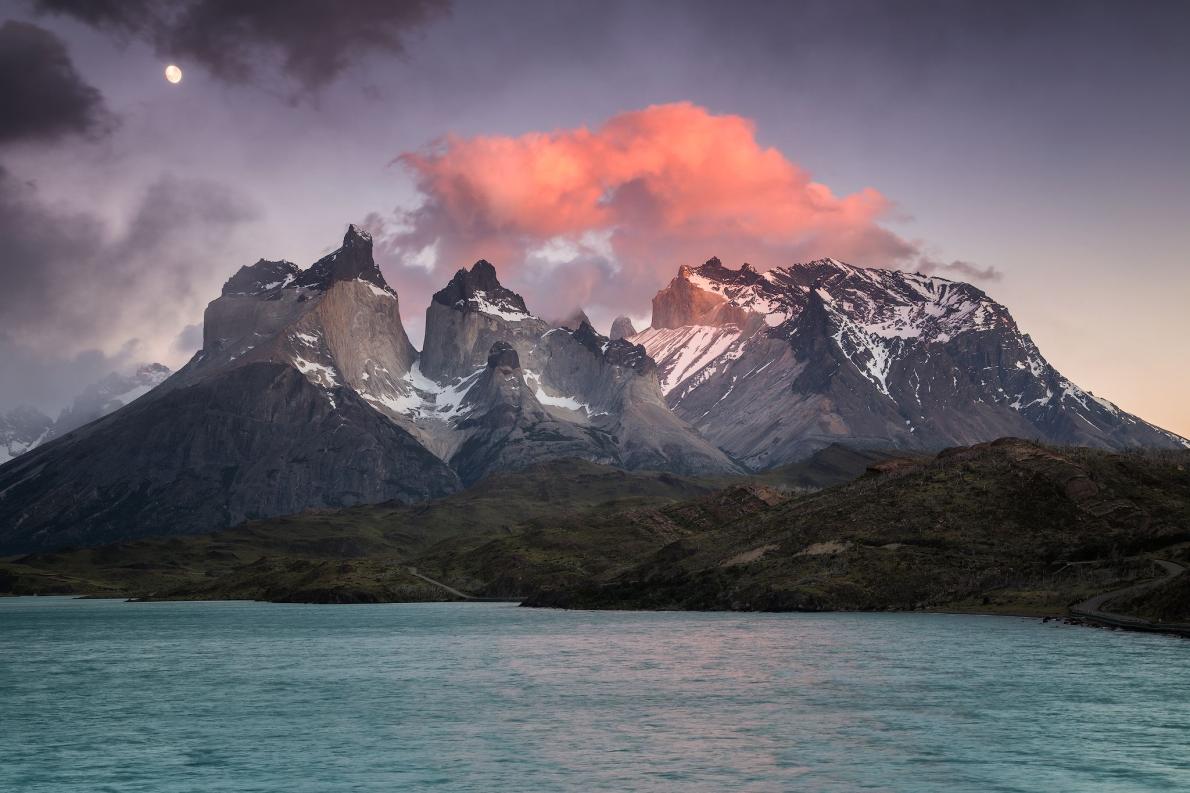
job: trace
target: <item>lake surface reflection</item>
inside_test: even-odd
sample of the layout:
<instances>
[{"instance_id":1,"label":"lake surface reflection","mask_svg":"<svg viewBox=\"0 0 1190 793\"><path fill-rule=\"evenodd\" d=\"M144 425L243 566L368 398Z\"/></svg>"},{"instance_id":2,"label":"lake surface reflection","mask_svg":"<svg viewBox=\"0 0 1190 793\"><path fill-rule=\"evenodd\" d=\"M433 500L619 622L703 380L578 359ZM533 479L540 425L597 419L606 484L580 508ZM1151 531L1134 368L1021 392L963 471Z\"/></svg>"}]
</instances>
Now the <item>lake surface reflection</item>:
<instances>
[{"instance_id":1,"label":"lake surface reflection","mask_svg":"<svg viewBox=\"0 0 1190 793\"><path fill-rule=\"evenodd\" d=\"M460 791L642 790L973 791L1190 791L1190 642L1176 638L1098 631L1013 618L880 614L772 615L565 612L521 609L505 604L317 606L228 603L132 604L59 598L0 599L0 790L11 791Z\"/></svg>"}]
</instances>

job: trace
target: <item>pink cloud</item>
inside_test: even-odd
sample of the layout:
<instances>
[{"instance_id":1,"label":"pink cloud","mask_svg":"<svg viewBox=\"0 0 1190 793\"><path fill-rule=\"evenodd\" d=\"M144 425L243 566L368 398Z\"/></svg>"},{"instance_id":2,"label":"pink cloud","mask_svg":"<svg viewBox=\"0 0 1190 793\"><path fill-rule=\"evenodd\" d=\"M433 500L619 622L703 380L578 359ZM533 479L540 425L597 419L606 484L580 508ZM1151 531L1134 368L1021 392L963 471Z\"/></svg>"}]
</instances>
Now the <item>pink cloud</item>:
<instances>
[{"instance_id":1,"label":"pink cloud","mask_svg":"<svg viewBox=\"0 0 1190 793\"><path fill-rule=\"evenodd\" d=\"M606 317L619 312L645 314L651 295L673 277L679 264L697 264L715 254L734 267L747 260L761 269L826 256L874 266L889 266L915 261L919 248L879 225L892 211L892 203L873 187L840 197L777 149L758 144L753 121L737 115L718 115L684 101L616 115L596 130L582 128L517 136L446 137L426 151L402 154L398 159L412 174L425 202L417 209L400 215L389 229L379 228L385 262L410 309L424 305L420 293L428 282L440 287L453 271L482 257L494 262L506 284L524 293L533 311L550 316L581 304Z\"/></svg>"}]
</instances>

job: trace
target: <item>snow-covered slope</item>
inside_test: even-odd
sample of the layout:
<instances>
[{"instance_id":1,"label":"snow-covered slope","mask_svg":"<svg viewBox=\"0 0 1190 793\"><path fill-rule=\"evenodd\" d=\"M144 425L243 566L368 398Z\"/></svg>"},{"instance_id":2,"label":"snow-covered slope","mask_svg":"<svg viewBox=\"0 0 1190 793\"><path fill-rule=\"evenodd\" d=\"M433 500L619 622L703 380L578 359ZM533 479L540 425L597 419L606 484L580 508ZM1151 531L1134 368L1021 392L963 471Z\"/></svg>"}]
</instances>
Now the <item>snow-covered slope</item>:
<instances>
[{"instance_id":1,"label":"snow-covered slope","mask_svg":"<svg viewBox=\"0 0 1190 793\"><path fill-rule=\"evenodd\" d=\"M912 273L855 267L830 259L759 272L747 266L731 271L714 258L698 268L685 268L654 299L654 325L632 338L655 358L669 406L724 449L757 468L797 459L835 440L875 445L931 448L1015 435L1055 442L1119 448L1134 446L1180 446L1186 442L1077 387L1048 364L1028 335L1021 333L1008 310L972 285Z\"/></svg>"}]
</instances>

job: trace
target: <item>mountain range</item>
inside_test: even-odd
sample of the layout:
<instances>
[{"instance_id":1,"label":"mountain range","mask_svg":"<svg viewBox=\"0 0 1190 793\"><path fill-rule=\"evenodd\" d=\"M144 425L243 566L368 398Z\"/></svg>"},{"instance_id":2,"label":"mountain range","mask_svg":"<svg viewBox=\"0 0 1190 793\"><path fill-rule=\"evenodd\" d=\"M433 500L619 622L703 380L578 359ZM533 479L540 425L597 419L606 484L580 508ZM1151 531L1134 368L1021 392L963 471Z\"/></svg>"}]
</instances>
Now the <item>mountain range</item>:
<instances>
[{"instance_id":1,"label":"mountain range","mask_svg":"<svg viewBox=\"0 0 1190 793\"><path fill-rule=\"evenodd\" d=\"M597 332L583 313L550 322L532 313L521 296L500 283L495 266L483 260L457 272L429 303L423 348L416 350L401 323L399 297L373 261L371 237L352 225L337 250L305 269L286 261L259 261L236 272L205 312L203 346L183 368L127 406L35 447L0 468L0 550L11 552L109 542L153 534L195 534L275 515L390 501L410 503L446 496L494 474L564 460L698 476L731 476L800 460L838 441L869 448L931 450L1012 435L1049 442L1117 449L1190 445L1073 385L1050 366L1004 308L974 286L909 273L853 267L830 259L771 270L727 269L715 258L696 268L685 268L654 298L652 325L638 334L626 318L617 319L609 338Z\"/></svg>"},{"instance_id":2,"label":"mountain range","mask_svg":"<svg viewBox=\"0 0 1190 793\"><path fill-rule=\"evenodd\" d=\"M171 373L169 368L159 363L138 364L132 372L112 372L98 382L90 384L72 400L71 404L60 412L57 419L52 418L36 407L22 405L0 414L0 464L39 445L110 413L137 399L164 381Z\"/></svg>"}]
</instances>

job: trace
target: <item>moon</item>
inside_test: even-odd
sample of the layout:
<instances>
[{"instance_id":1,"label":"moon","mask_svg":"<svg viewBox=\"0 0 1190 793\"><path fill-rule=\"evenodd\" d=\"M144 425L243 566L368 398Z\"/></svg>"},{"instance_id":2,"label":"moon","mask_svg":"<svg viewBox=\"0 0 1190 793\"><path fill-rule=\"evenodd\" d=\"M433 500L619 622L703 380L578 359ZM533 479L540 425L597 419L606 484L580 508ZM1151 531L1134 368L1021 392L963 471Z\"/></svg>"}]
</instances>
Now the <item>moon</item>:
<instances>
[{"instance_id":1,"label":"moon","mask_svg":"<svg viewBox=\"0 0 1190 793\"><path fill-rule=\"evenodd\" d=\"M182 70L176 65L170 64L165 68L164 75L166 80L173 84L177 84L181 82L183 75Z\"/></svg>"}]
</instances>

